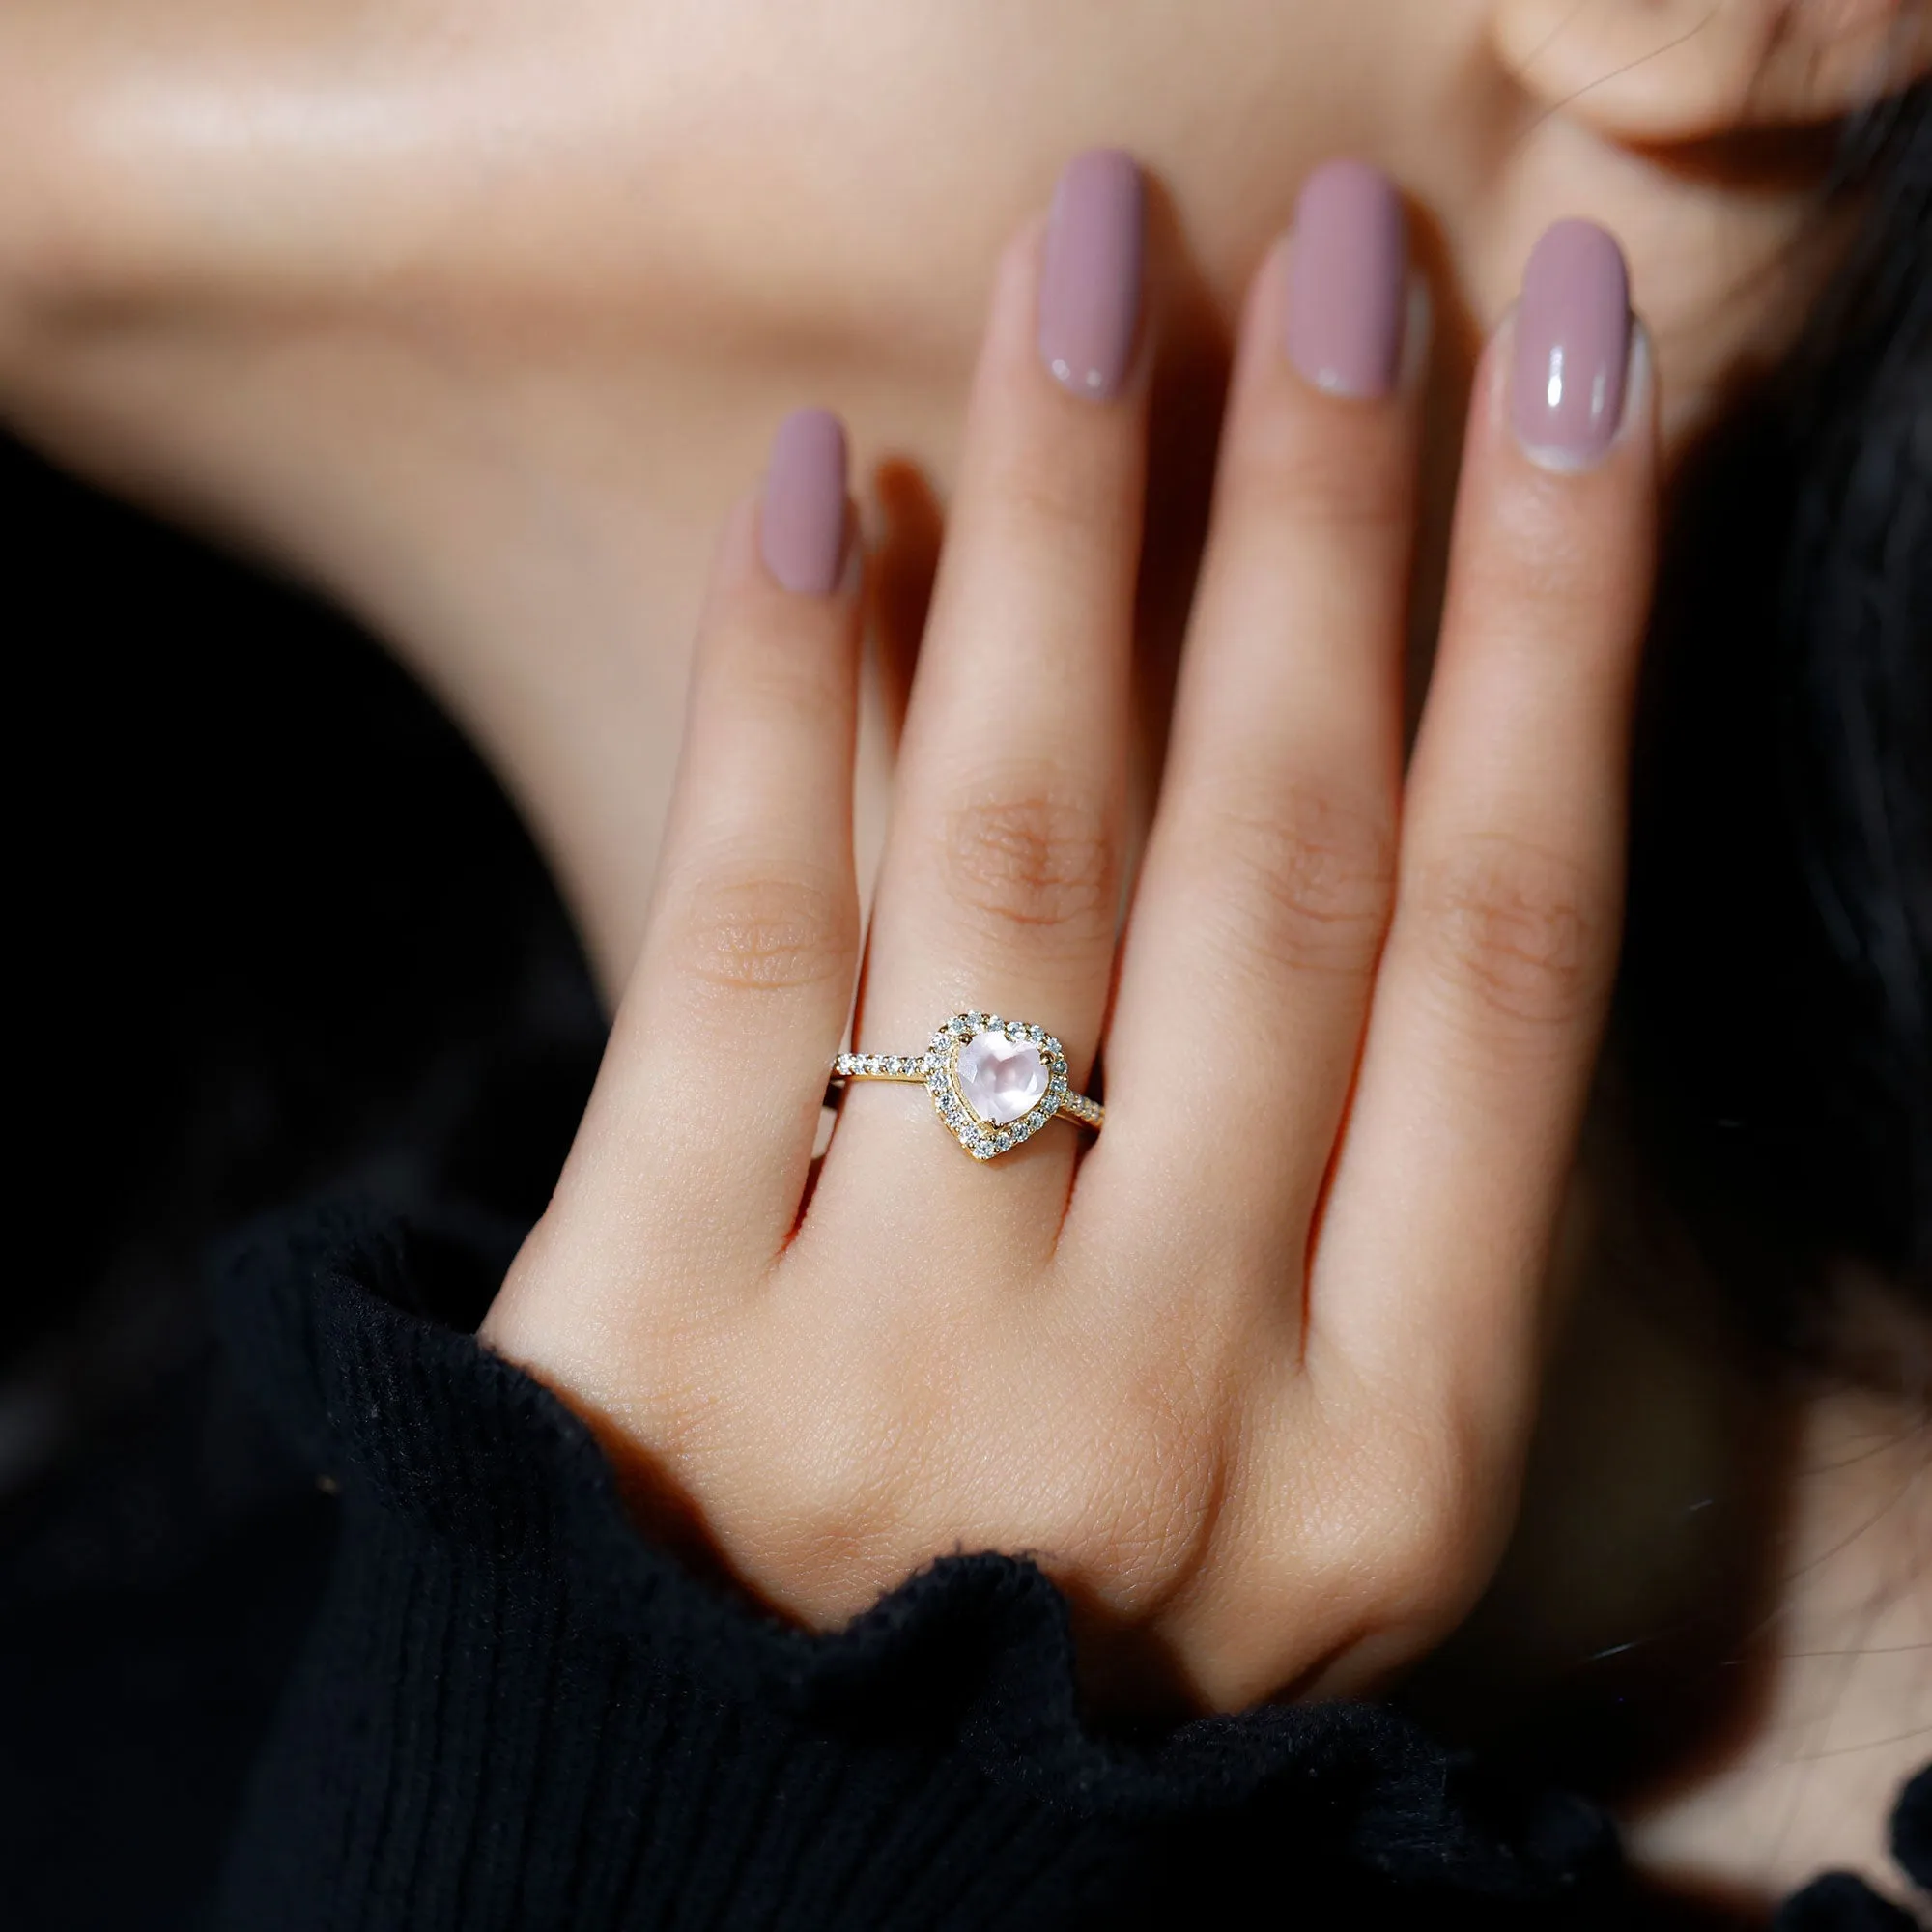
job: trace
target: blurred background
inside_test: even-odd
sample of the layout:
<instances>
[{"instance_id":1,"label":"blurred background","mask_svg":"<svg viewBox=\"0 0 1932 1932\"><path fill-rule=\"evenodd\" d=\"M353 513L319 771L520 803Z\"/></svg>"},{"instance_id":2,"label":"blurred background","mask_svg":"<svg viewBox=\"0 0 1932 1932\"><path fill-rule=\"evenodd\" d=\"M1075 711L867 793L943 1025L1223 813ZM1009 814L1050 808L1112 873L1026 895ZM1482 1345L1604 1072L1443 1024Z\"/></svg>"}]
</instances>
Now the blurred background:
<instances>
[{"instance_id":1,"label":"blurred background","mask_svg":"<svg viewBox=\"0 0 1932 1932\"><path fill-rule=\"evenodd\" d=\"M604 1024L563 912L512 810L464 742L384 653L309 597L99 497L0 440L0 555L15 724L14 1024L8 1062L18 1146L15 1249L0 1278L0 1924L16 1928L185 1927L213 1875L236 1793L327 1571L333 1505L228 1379L202 1300L211 1241L266 1207L319 1190L488 1204L506 1243L543 1206L593 1073Z\"/></svg>"}]
</instances>

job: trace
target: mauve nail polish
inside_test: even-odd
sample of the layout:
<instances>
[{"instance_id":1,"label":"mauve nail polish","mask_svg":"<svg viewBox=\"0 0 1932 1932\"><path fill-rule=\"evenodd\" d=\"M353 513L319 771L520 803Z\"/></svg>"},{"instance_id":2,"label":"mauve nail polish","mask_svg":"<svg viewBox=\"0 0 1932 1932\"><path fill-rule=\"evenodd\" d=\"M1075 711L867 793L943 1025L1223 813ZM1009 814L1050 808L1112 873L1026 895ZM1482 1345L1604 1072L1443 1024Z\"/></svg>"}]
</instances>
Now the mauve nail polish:
<instances>
[{"instance_id":1,"label":"mauve nail polish","mask_svg":"<svg viewBox=\"0 0 1932 1932\"><path fill-rule=\"evenodd\" d=\"M1326 163L1308 179L1298 199L1291 245L1286 351L1296 369L1314 385L1335 394L1368 400L1386 396L1396 384L1402 353L1407 293L1406 225L1401 199L1392 182L1378 169L1351 159Z\"/></svg>"},{"instance_id":2,"label":"mauve nail polish","mask_svg":"<svg viewBox=\"0 0 1932 1932\"><path fill-rule=\"evenodd\" d=\"M759 511L759 545L765 566L781 586L794 593L827 596L838 586L844 549L847 454L844 431L838 419L824 410L804 409L787 415L774 435Z\"/></svg>"},{"instance_id":3,"label":"mauve nail polish","mask_svg":"<svg viewBox=\"0 0 1932 1932\"><path fill-rule=\"evenodd\" d=\"M1044 248L1037 306L1037 348L1046 368L1070 391L1094 400L1106 401L1119 392L1131 363L1140 311L1144 242L1144 198L1140 171L1130 156L1117 150L1094 150L1076 156L1064 170L1055 193Z\"/></svg>"},{"instance_id":4,"label":"mauve nail polish","mask_svg":"<svg viewBox=\"0 0 1932 1932\"><path fill-rule=\"evenodd\" d=\"M1628 276L1622 251L1607 231L1588 221L1567 220L1552 226L1539 241L1526 267L1516 323L1510 395L1511 418L1519 441L1534 460L1556 469L1584 469L1602 460L1616 437L1622 418L1632 330Z\"/></svg>"}]
</instances>

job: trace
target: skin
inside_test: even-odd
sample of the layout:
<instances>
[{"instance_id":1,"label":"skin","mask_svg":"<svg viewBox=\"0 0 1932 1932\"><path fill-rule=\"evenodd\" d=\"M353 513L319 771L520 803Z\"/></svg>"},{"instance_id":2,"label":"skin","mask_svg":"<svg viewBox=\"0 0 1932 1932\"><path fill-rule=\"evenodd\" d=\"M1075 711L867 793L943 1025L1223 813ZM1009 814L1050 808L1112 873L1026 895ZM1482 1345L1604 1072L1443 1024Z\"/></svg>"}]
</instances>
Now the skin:
<instances>
[{"instance_id":1,"label":"skin","mask_svg":"<svg viewBox=\"0 0 1932 1932\"><path fill-rule=\"evenodd\" d=\"M1471 1682L1514 1648L1519 1687L1671 1614L1704 1551L1677 1519L1698 1494L1747 1492L1736 1442L1796 1444L1751 1521L1859 1560L1792 1564L1753 1715L1724 1749L1630 1811L1658 1865L1711 1886L1762 1893L1837 1861L1878 1871L1877 1798L1916 1747L1846 1753L1840 1804L1792 1801L1775 1715L1804 1690L1801 1652L1854 1646L1874 1600L1922 1643L1909 1464L1826 1451L1861 1427L1910 1443L1909 1416L1747 1377L1688 1259L1634 1284L1605 1251L1629 1189L1615 1158L1574 1163L1615 934L1624 718L1641 611L1650 419L1590 478L1550 482L1499 433L1479 364L1543 226L1580 213L1617 232L1655 350L1656 465L1663 478L1738 383L1778 354L1831 264L1807 130L1925 62L1923 10L1699 0L1372 0L1178 8L833 5L244 7L203 0L14 0L0 15L0 410L75 467L315 581L390 639L489 753L552 855L618 1014L611 1061L567 1177L488 1330L596 1420L648 1510L682 1515L748 1586L809 1621L833 1621L957 1540L1039 1549L1077 1598L1103 1693L1227 1706L1279 1688L1363 1689L1440 1640L1486 1583L1508 1532L1552 1305L1599 1345L1555 1353L1561 1388L1532 1465L1576 1498L1646 1459L1564 1434L1576 1388L1636 1389L1655 1461L1613 1548L1566 1546L1533 1475L1526 1532L1461 1655ZM1109 1041L1110 1127L1073 1178L1076 1136L1060 1126L988 1175L964 1163L909 1090L855 1096L797 1238L821 1068L843 1024L862 898L882 861L863 1043L916 1046L941 1010L994 997L1094 1052L1114 959L1105 922L959 920L920 895L945 877L961 678L1008 638L974 612L1037 611L1054 594L1094 619L1067 647L1105 723L1067 732L1116 867L1149 842ZM1337 152L1384 165L1409 194L1436 324L1428 379L1378 415L1311 398L1246 334L1208 569L1192 600L1221 380L1244 298L1266 309L1269 261L1299 180ZM705 606L704 561L783 409L810 399L846 416L876 580L920 588L926 525L884 460L914 464L950 513L949 558L899 742L908 623L882 625L882 670L859 677L849 602L786 599L760 577L741 508ZM1099 139L1132 148L1155 185L1149 357L1128 402L1077 415L1023 354L1030 221L1067 154ZM1222 920L1228 961L1187 954L1190 881L1228 878L1234 810L1210 794L1232 732L1266 728L1252 755L1275 866L1341 825L1358 956L1298 974L1293 893ZM1292 1117L1247 1096L1233 1189L1159 1128L1157 1012L1226 980L1222 1033L1314 1067ZM729 952L706 826L735 810L752 890L821 878L813 967L751 994ZM1091 578L1056 586L1039 548L997 543L1000 448L1093 519ZM1366 487L1376 512L1332 547L1333 500L1259 482L1237 455L1269 440ZM989 1180L1009 1205L983 1264L936 1272L896 1239L910 1202L975 1251ZM1399 820L1401 588L1412 545L1410 714L1441 636ZM1841 1692L1885 1737L1929 1720L1922 1676ZM1149 477L1138 713L1124 685L1139 463ZM1240 576L1294 543L1351 552L1344 578ZM645 1136L687 1094L719 1107L729 1133ZM1160 819L1148 818L1189 601L1193 610ZM753 1031L781 1097L721 1093ZM1202 1064L1201 1107L1226 1105L1253 1069L1240 1055ZM1466 404L1459 588L1439 599ZM769 770L733 765L774 681ZM855 715L859 867L838 831ZM1614 1548L1676 1551L1634 1592ZM720 1224L657 1205L698 1197L749 1204ZM1263 633L1305 640L1257 667Z\"/></svg>"}]
</instances>

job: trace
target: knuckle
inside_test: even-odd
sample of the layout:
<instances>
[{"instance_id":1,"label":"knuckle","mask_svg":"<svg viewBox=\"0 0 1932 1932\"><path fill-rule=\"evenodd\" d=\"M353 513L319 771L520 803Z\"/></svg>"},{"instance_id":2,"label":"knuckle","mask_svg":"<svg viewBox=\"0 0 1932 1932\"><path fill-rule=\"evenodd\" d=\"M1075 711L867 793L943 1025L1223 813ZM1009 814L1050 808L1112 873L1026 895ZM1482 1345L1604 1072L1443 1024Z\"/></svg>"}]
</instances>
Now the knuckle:
<instances>
[{"instance_id":1,"label":"knuckle","mask_svg":"<svg viewBox=\"0 0 1932 1932\"><path fill-rule=\"evenodd\" d=\"M1137 466L1126 461L1116 435L1070 435L1058 408L1041 415L1030 405L1002 410L979 485L961 518L978 526L981 544L1013 557L1052 559L1052 579L1064 582L1113 567L1139 523ZM1037 385L1029 379L1025 389L1037 400ZM1082 424L1090 432L1102 426Z\"/></svg>"},{"instance_id":2,"label":"knuckle","mask_svg":"<svg viewBox=\"0 0 1932 1932\"><path fill-rule=\"evenodd\" d=\"M810 986L847 974L856 942L856 915L843 894L827 881L756 873L706 877L686 887L669 921L676 962L698 984L728 991L772 992Z\"/></svg>"},{"instance_id":3,"label":"knuckle","mask_svg":"<svg viewBox=\"0 0 1932 1932\"><path fill-rule=\"evenodd\" d=\"M854 1464L815 1470L790 1470L783 1493L785 1567L815 1591L833 1591L853 1577L873 1574L887 1566L882 1559L899 1528L898 1518L879 1479Z\"/></svg>"},{"instance_id":4,"label":"knuckle","mask_svg":"<svg viewBox=\"0 0 1932 1932\"><path fill-rule=\"evenodd\" d=\"M1439 1471L1419 1479L1400 1502L1385 1509L1378 1522L1376 1544L1369 1559L1377 1601L1376 1622L1382 1628L1434 1633L1445 1619L1453 1620L1465 1603L1482 1548L1478 1514L1465 1485L1451 1481Z\"/></svg>"},{"instance_id":5,"label":"knuckle","mask_svg":"<svg viewBox=\"0 0 1932 1932\"><path fill-rule=\"evenodd\" d=\"M1566 492L1561 502L1512 503L1481 542L1460 560L1459 607L1470 612L1492 646L1511 639L1529 648L1562 638L1571 677L1622 676L1633 631L1632 581L1625 547L1606 541L1599 520L1579 521Z\"/></svg>"},{"instance_id":6,"label":"knuckle","mask_svg":"<svg viewBox=\"0 0 1932 1932\"><path fill-rule=\"evenodd\" d=\"M1102 527L1098 494L1085 467L1057 459L1044 449L1029 449L1014 454L1002 466L991 499L1004 523L1030 534L1030 544L1064 551L1068 544L1088 544Z\"/></svg>"},{"instance_id":7,"label":"knuckle","mask_svg":"<svg viewBox=\"0 0 1932 1932\"><path fill-rule=\"evenodd\" d=\"M1236 497L1267 526L1301 526L1339 535L1353 533L1376 537L1406 533L1413 490L1406 464L1390 460L1385 449L1362 445L1356 437L1311 436L1304 424L1280 422L1264 424L1234 456L1230 481Z\"/></svg>"},{"instance_id":8,"label":"knuckle","mask_svg":"<svg viewBox=\"0 0 1932 1932\"><path fill-rule=\"evenodd\" d=\"M1605 975L1608 919L1584 867L1514 839L1490 837L1425 869L1414 883L1407 911L1424 934L1435 967L1454 991L1472 1000L1486 1015L1536 1025L1566 1025L1585 1016L1600 995Z\"/></svg>"},{"instance_id":9,"label":"knuckle","mask_svg":"<svg viewBox=\"0 0 1932 1932\"><path fill-rule=\"evenodd\" d=\"M943 845L948 882L954 899L997 927L1069 928L1083 936L1094 930L1112 930L1118 871L1117 844L1106 811L1095 800L1073 791L1047 785L992 786L955 806L944 822Z\"/></svg>"},{"instance_id":10,"label":"knuckle","mask_svg":"<svg viewBox=\"0 0 1932 1932\"><path fill-rule=\"evenodd\" d=\"M1372 966L1392 900L1396 860L1395 831L1389 816L1311 787L1233 793L1209 804L1199 837L1201 896L1229 952L1272 975L1283 969L1359 974Z\"/></svg>"},{"instance_id":11,"label":"knuckle","mask_svg":"<svg viewBox=\"0 0 1932 1932\"><path fill-rule=\"evenodd\" d=\"M1452 1430L1427 1437L1419 1429L1395 1433L1371 1459L1370 1482L1351 1517L1344 1566L1359 1584L1358 1612L1363 1631L1398 1650L1426 1648L1462 1617L1489 1576L1495 1552L1496 1510L1482 1476L1487 1466L1462 1433Z\"/></svg>"},{"instance_id":12,"label":"knuckle","mask_svg":"<svg viewBox=\"0 0 1932 1932\"><path fill-rule=\"evenodd\" d=\"M1499 604L1506 598L1538 606L1567 607L1602 591L1604 550L1596 525L1578 520L1572 493L1540 474L1529 489L1511 492L1494 506L1486 543L1477 549L1466 565L1473 585L1491 588Z\"/></svg>"},{"instance_id":13,"label":"knuckle","mask_svg":"<svg viewBox=\"0 0 1932 1932\"><path fill-rule=\"evenodd\" d=\"M1199 1565L1216 1527L1217 1500L1227 1494L1231 1450L1226 1434L1188 1393L1161 1385L1168 1378L1151 1370L1139 1390L1127 1392L1124 1408L1102 1416L1087 1432L1086 1476L1075 1534L1066 1535L1061 1547L1095 1549L1120 1601L1151 1605L1176 1578L1191 1574ZM1122 1443L1137 1445L1123 1456Z\"/></svg>"},{"instance_id":14,"label":"knuckle","mask_svg":"<svg viewBox=\"0 0 1932 1932\"><path fill-rule=\"evenodd\" d=\"M725 608L696 669L706 695L714 695L729 714L746 721L772 721L791 734L831 729L850 706L849 670L841 653L800 647L799 632L839 622L836 612L814 608L808 600L790 600L782 607L781 621L775 622L769 602L755 608Z\"/></svg>"}]
</instances>

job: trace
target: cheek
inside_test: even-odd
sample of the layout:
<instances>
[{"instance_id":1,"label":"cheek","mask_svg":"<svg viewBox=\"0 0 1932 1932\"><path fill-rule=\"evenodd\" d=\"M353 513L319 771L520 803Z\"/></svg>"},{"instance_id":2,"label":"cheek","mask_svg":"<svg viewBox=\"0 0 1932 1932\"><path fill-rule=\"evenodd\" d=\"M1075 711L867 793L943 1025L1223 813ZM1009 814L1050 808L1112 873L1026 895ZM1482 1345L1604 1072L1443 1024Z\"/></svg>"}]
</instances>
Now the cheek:
<instances>
[{"instance_id":1,"label":"cheek","mask_svg":"<svg viewBox=\"0 0 1932 1932\"><path fill-rule=\"evenodd\" d=\"M1770 197L1718 190L1668 197L1634 249L1634 283L1657 343L1666 454L1674 460L1746 384L1771 371L1788 355L1845 251L1850 222L1825 207L1808 187Z\"/></svg>"}]
</instances>

